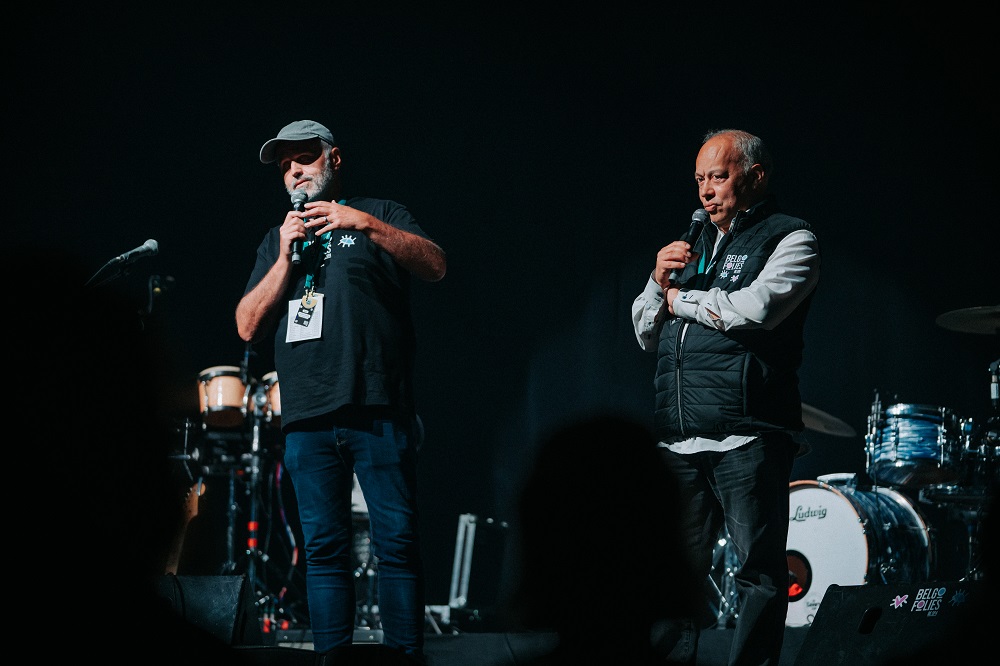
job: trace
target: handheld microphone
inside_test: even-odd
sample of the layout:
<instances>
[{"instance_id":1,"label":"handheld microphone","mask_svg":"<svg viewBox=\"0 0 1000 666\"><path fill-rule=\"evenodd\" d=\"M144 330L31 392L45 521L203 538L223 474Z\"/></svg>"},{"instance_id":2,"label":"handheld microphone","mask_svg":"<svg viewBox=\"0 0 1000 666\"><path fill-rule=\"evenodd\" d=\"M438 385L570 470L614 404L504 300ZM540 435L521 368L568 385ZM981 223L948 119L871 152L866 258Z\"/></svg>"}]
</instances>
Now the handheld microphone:
<instances>
[{"instance_id":1,"label":"handheld microphone","mask_svg":"<svg viewBox=\"0 0 1000 666\"><path fill-rule=\"evenodd\" d=\"M111 260L115 263L126 265L130 264L143 257L155 255L158 253L158 242L153 239L148 239L144 244L120 255Z\"/></svg>"},{"instance_id":2,"label":"handheld microphone","mask_svg":"<svg viewBox=\"0 0 1000 666\"><path fill-rule=\"evenodd\" d=\"M304 189L296 189L291 194L291 202L294 211L303 211L304 203L308 200L308 195ZM301 255L303 248L303 241L300 239L293 241L291 261L295 266L301 263Z\"/></svg>"},{"instance_id":3,"label":"handheld microphone","mask_svg":"<svg viewBox=\"0 0 1000 666\"><path fill-rule=\"evenodd\" d=\"M693 248L701 233L705 224L710 221L710 216L704 208L698 208L692 215L692 221L690 226L686 233L679 239L689 243ZM670 274L668 278L670 284L675 284L679 276L679 269L674 269Z\"/></svg>"}]
</instances>

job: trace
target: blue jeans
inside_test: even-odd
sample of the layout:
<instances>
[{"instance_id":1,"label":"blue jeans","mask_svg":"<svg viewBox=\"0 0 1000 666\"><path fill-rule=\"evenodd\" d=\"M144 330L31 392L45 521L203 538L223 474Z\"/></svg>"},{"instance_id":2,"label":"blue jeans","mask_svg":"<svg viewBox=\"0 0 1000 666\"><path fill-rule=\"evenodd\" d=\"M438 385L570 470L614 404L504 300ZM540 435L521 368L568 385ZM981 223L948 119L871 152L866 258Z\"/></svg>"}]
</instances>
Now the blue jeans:
<instances>
[{"instance_id":1,"label":"blue jeans","mask_svg":"<svg viewBox=\"0 0 1000 666\"><path fill-rule=\"evenodd\" d=\"M416 491L416 445L409 426L403 422L358 415L334 418L333 422L291 428L285 435L284 464L292 481L303 533L306 562L306 585L314 649L319 653L352 643L357 609L353 559L352 508L353 473L357 475L369 511L371 554L377 558L378 602L385 646L398 649L417 660L423 660L424 602L423 564L420 556Z\"/></svg>"},{"instance_id":2,"label":"blue jeans","mask_svg":"<svg viewBox=\"0 0 1000 666\"><path fill-rule=\"evenodd\" d=\"M735 575L739 608L729 660L729 665L777 665L780 659L788 602L788 583L787 546L789 486L797 445L786 433L770 433L732 451L677 454L663 448L666 458L677 475L688 503L683 516L684 541L690 550L696 570L704 581L710 575L714 545L725 523L739 562ZM677 653L688 655L692 664L697 645L699 618L687 625Z\"/></svg>"}]
</instances>

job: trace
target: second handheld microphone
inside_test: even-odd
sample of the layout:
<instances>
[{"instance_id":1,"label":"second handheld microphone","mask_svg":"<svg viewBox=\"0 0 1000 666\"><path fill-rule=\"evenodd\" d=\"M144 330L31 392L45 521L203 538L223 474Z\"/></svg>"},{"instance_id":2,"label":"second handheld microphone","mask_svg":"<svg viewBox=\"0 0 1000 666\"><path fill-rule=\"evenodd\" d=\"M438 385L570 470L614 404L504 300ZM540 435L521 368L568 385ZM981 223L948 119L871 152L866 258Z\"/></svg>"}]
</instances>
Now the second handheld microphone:
<instances>
[{"instance_id":1,"label":"second handheld microphone","mask_svg":"<svg viewBox=\"0 0 1000 666\"><path fill-rule=\"evenodd\" d=\"M687 232L678 239L689 243L693 248L701 233L705 224L710 221L710 217L707 211L703 208L698 208L692 215L692 222ZM674 269L670 274L668 278L671 284L675 284L679 276L679 269Z\"/></svg>"}]
</instances>

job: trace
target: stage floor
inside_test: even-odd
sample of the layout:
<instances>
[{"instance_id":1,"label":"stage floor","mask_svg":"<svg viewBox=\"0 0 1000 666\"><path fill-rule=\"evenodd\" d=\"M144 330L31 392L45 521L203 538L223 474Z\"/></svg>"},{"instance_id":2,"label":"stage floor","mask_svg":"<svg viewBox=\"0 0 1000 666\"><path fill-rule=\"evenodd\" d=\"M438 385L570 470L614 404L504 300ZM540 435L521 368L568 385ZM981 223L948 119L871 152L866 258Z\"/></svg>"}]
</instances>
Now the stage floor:
<instances>
[{"instance_id":1,"label":"stage floor","mask_svg":"<svg viewBox=\"0 0 1000 666\"><path fill-rule=\"evenodd\" d=\"M425 650L428 666L515 666L543 654L555 645L556 637L551 633L485 633L474 633L430 635L426 637ZM298 666L320 666L307 632L280 635L276 647L247 646L238 648L258 666ZM706 629L699 640L698 666L725 666L733 633L732 629ZM787 627L779 666L793 666L809 627ZM368 642L365 635L357 635L354 649L359 653L359 664L379 663L375 653L381 646L377 641ZM363 656L370 645L372 656L371 660Z\"/></svg>"}]
</instances>

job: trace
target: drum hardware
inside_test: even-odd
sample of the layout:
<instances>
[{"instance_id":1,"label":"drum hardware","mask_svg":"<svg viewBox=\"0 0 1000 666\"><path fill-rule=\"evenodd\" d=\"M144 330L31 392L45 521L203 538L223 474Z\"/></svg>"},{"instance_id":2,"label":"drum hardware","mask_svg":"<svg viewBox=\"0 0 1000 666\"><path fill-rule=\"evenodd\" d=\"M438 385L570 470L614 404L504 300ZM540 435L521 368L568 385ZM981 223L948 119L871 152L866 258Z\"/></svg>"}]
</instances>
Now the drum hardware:
<instances>
[{"instance_id":1,"label":"drum hardware","mask_svg":"<svg viewBox=\"0 0 1000 666\"><path fill-rule=\"evenodd\" d=\"M353 554L356 567L353 572L356 594L356 604L355 627L376 630L382 629L378 601L378 558L371 551L370 526L368 520L368 514L355 512L353 516Z\"/></svg>"},{"instance_id":2,"label":"drum hardware","mask_svg":"<svg viewBox=\"0 0 1000 666\"><path fill-rule=\"evenodd\" d=\"M285 612L283 606L298 559L298 550L292 530L286 525L286 532L291 549L289 569L278 590L273 592L264 573L271 559L268 553L269 536L262 540L260 516L265 506L263 494L265 471L268 461L262 437L266 421L267 385L251 381L247 382L253 387L248 399L249 411L252 417L249 451L238 455L224 456L223 462L229 462L229 493L226 532L226 559L221 568L221 573L235 573L241 563L245 565L244 570L255 594L255 604L266 623L274 621L277 612ZM245 512L246 541L238 563L236 552L237 517ZM242 508L237 498L237 479L244 482L241 491L248 499L246 509ZM281 461L274 461L275 479L280 477Z\"/></svg>"},{"instance_id":3,"label":"drum hardware","mask_svg":"<svg viewBox=\"0 0 1000 666\"><path fill-rule=\"evenodd\" d=\"M290 525L284 525L290 549L290 564L279 585L271 587L266 571L278 564L269 556L271 521L264 494L268 474L273 470L277 487L282 465L280 460L272 460L266 447L265 432L268 426L280 424L280 406L277 395L277 373L268 373L260 383L248 371L252 347L247 343L241 366L215 366L200 372L199 379L202 413L202 437L207 443L208 455L200 455L204 473L228 474L228 498L225 534L225 561L219 569L222 574L245 572L255 596L255 604L265 625L276 625L276 614L291 612L284 607L298 560L298 548ZM246 541L242 548L236 543L240 517L245 518ZM285 514L283 510L279 513L283 521Z\"/></svg>"},{"instance_id":4,"label":"drum hardware","mask_svg":"<svg viewBox=\"0 0 1000 666\"><path fill-rule=\"evenodd\" d=\"M739 566L738 557L732 543L725 523L713 548L712 567L708 581L715 598L715 603L711 609L716 619L715 629L728 629L733 626L738 616L739 598L734 576Z\"/></svg>"},{"instance_id":5,"label":"drum hardware","mask_svg":"<svg viewBox=\"0 0 1000 666\"><path fill-rule=\"evenodd\" d=\"M817 476L817 482L826 484L831 486L843 488L847 489L853 492L858 486L858 476L854 473L832 473L828 474Z\"/></svg>"},{"instance_id":6,"label":"drum hardware","mask_svg":"<svg viewBox=\"0 0 1000 666\"><path fill-rule=\"evenodd\" d=\"M247 576L257 590L267 589L257 577L257 564L261 561L266 561L266 553L259 548L258 533L259 522L258 517L261 500L260 486L261 448L260 430L263 419L263 409L266 404L267 396L263 386L258 384L255 389L253 395L254 416L253 420L250 458L249 462L250 478L247 492L250 498L247 530L246 555L248 559ZM262 597L264 592L258 592Z\"/></svg>"},{"instance_id":7,"label":"drum hardware","mask_svg":"<svg viewBox=\"0 0 1000 666\"><path fill-rule=\"evenodd\" d=\"M262 379L265 395L265 399L264 404L258 405L255 401L255 406L259 409L263 409L266 422L271 426L280 428L281 420L281 409L279 380L276 370L263 375Z\"/></svg>"},{"instance_id":8,"label":"drum hardware","mask_svg":"<svg viewBox=\"0 0 1000 666\"><path fill-rule=\"evenodd\" d=\"M196 478L191 469L191 462L198 463L201 457L200 449L194 446L191 440L191 434L196 426L190 418L184 418L183 422L178 431L182 434L182 444L180 449L168 455L169 460L181 462L184 470L185 478L184 486L189 487L196 482Z\"/></svg>"},{"instance_id":9,"label":"drum hardware","mask_svg":"<svg viewBox=\"0 0 1000 666\"><path fill-rule=\"evenodd\" d=\"M921 489L919 493L919 501L930 508L926 510L932 515L935 535L934 544L935 552L936 580L980 580L983 576L980 566L981 558L979 534L980 522L989 503L989 490L985 487L971 487L940 484Z\"/></svg>"},{"instance_id":10,"label":"drum hardware","mask_svg":"<svg viewBox=\"0 0 1000 666\"><path fill-rule=\"evenodd\" d=\"M1000 377L1000 358L990 364L988 370L991 376L990 396L992 408L995 416L1000 414L1000 383L998 383L998 377Z\"/></svg>"},{"instance_id":11,"label":"drum hardware","mask_svg":"<svg viewBox=\"0 0 1000 666\"><path fill-rule=\"evenodd\" d=\"M356 567L353 572L356 592L356 607L355 626L359 629L381 630L381 624L378 602L378 559L371 550L370 528L368 508L356 473L354 473L352 491L353 556Z\"/></svg>"}]
</instances>

